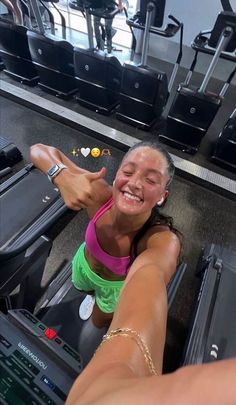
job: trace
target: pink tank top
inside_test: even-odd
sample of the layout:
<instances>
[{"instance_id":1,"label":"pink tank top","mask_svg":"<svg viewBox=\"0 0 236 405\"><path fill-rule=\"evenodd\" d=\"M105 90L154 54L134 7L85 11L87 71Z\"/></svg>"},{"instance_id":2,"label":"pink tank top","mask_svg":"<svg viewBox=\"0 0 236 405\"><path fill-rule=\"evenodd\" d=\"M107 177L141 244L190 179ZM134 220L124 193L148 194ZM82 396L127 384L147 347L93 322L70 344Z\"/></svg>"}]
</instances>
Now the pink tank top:
<instances>
[{"instance_id":1,"label":"pink tank top","mask_svg":"<svg viewBox=\"0 0 236 405\"><path fill-rule=\"evenodd\" d=\"M112 198L106 202L96 213L90 221L88 225L86 230L85 237L86 246L91 255L95 258L106 267L114 273L121 276L127 275L128 271L130 265L134 259L134 255L122 257L111 256L102 249L98 242L96 234L96 230L95 225L97 220L108 210L112 207L113 203L113 199Z\"/></svg>"}]
</instances>

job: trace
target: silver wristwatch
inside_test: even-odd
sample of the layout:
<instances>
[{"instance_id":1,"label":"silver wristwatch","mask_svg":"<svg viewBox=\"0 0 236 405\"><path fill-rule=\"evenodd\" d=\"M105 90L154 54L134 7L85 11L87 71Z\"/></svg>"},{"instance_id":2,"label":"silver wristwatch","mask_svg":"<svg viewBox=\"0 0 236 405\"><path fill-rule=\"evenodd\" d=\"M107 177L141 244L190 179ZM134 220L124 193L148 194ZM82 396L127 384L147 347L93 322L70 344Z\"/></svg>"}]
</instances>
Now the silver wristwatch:
<instances>
[{"instance_id":1,"label":"silver wristwatch","mask_svg":"<svg viewBox=\"0 0 236 405\"><path fill-rule=\"evenodd\" d=\"M51 167L47 172L48 179L52 182L53 182L53 180L62 170L67 168L68 167L61 163L60 164L56 164Z\"/></svg>"}]
</instances>

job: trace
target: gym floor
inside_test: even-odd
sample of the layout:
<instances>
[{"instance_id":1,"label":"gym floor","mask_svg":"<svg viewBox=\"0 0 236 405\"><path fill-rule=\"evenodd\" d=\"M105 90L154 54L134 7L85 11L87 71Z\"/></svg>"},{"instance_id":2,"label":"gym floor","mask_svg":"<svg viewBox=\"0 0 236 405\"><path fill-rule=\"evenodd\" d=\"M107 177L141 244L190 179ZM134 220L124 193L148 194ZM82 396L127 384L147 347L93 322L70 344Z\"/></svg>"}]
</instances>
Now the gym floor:
<instances>
[{"instance_id":1,"label":"gym floor","mask_svg":"<svg viewBox=\"0 0 236 405\"><path fill-rule=\"evenodd\" d=\"M236 205L235 201L176 175L171 187L169 199L163 211L174 218L175 225L184 234L184 260L187 264L187 270L176 297L169 315L167 342L167 357L172 356L171 367L175 367L180 361L195 301L198 293L200 282L194 274L202 247L207 243L217 243L236 251L235 231L236 227ZM50 110L47 115L37 112L37 106L24 105L2 91L0 85L0 135L15 143L23 155L23 161L14 167L14 171L19 170L25 163L29 162L29 147L36 142L40 142L56 146L62 150L69 157L83 167L96 172L103 164L108 170L107 180L111 183L124 152L97 139L82 132L54 119L50 118ZM83 238L88 219L84 210L75 215L69 214L47 233L53 240L53 248L47 263L43 283L45 287L56 272L68 261L70 261ZM29 87L14 81L1 72L0 77L0 83L8 83L42 97L47 101L51 101L79 113L136 138L145 140L156 139L162 128L164 121L150 132L145 132L123 123L115 118L114 114L108 117L98 114L80 106L74 99L65 101L54 97L44 92L38 87ZM201 145L199 152L194 156L187 155L169 147L169 151L174 154L236 181L236 175L211 163L208 158L213 142L217 137L223 125L235 107L236 93L236 87L231 85L226 95L223 105L218 113ZM103 150L109 148L110 155L97 158L78 156L73 156L72 151L75 148L87 147L91 148L96 146ZM152 59L149 63L170 75L171 65L165 62ZM185 77L186 69L180 68L175 82L174 89ZM222 84L219 80L211 79L212 92ZM166 115L174 94L173 90L164 113ZM194 77L194 83L198 82L202 76L196 73Z\"/></svg>"}]
</instances>

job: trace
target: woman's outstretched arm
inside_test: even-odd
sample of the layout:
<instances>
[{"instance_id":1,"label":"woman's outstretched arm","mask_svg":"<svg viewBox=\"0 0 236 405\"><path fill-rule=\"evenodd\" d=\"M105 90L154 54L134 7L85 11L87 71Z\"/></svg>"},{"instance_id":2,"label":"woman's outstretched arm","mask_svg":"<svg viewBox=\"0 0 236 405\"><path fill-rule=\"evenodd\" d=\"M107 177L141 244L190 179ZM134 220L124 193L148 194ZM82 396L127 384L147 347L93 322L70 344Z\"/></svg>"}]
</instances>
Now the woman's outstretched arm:
<instances>
[{"instance_id":1,"label":"woman's outstretched arm","mask_svg":"<svg viewBox=\"0 0 236 405\"><path fill-rule=\"evenodd\" d=\"M180 244L176 234L166 230L157 237L152 236L147 248L144 252L137 257L132 265L120 297L108 334L113 330L119 328L132 330L128 336L120 335L107 340L99 349L87 367L75 383L68 398L68 404L84 403L96 401L97 396L109 389L117 386L117 377L119 381L150 376L150 368L148 362L148 352L154 367L158 374L161 374L166 331L167 307L167 294L166 289L167 277L175 271L180 248ZM143 342L148 351L139 346L139 341ZM84 397L84 402L79 401Z\"/></svg>"},{"instance_id":2,"label":"woman's outstretched arm","mask_svg":"<svg viewBox=\"0 0 236 405\"><path fill-rule=\"evenodd\" d=\"M116 405L123 402L132 405L152 405L197 405L201 404L216 405L234 405L236 396L235 376L236 372L236 360L221 361L213 364L190 366L182 368L171 374L162 375L162 363L165 339L167 311L166 275L171 273L174 261L176 265L179 252L177 237L165 234L166 249L160 244L156 251L157 264L153 264L152 257L153 251L139 256L132 266L119 300L111 325L108 331L108 339L101 345L88 365L75 382L69 394L66 405ZM157 374L152 376L147 358L149 353ZM145 344L148 351L134 339L131 331L135 332ZM123 333L112 336L117 327L121 329ZM126 327L130 331L125 335ZM168 260L170 253L172 258Z\"/></svg>"}]
</instances>

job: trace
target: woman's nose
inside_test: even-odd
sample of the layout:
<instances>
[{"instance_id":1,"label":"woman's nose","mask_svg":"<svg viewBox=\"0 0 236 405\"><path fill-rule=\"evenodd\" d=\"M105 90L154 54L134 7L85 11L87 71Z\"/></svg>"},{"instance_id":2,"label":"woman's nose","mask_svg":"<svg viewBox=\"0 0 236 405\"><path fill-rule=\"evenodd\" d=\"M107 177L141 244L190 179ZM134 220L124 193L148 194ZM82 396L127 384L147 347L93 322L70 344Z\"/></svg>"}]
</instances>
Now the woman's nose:
<instances>
[{"instance_id":1,"label":"woman's nose","mask_svg":"<svg viewBox=\"0 0 236 405\"><path fill-rule=\"evenodd\" d=\"M130 185L131 187L140 188L142 187L142 182L139 176L132 176L132 178L130 178Z\"/></svg>"}]
</instances>

